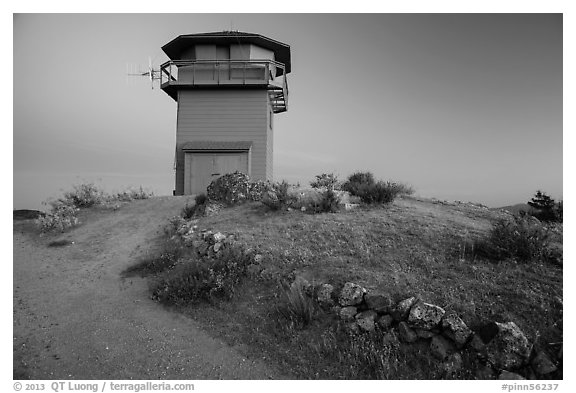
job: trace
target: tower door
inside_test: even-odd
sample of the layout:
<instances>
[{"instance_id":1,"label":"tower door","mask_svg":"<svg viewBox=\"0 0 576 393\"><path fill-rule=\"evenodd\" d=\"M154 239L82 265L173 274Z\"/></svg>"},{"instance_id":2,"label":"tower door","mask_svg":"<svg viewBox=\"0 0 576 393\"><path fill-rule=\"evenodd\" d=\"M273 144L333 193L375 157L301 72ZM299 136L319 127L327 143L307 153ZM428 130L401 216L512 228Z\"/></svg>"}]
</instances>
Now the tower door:
<instances>
[{"instance_id":1,"label":"tower door","mask_svg":"<svg viewBox=\"0 0 576 393\"><path fill-rule=\"evenodd\" d=\"M185 160L185 175L184 194L194 194L205 193L208 186L211 182L220 176L238 171L249 175L248 154L247 150L242 152L224 153L186 153Z\"/></svg>"}]
</instances>

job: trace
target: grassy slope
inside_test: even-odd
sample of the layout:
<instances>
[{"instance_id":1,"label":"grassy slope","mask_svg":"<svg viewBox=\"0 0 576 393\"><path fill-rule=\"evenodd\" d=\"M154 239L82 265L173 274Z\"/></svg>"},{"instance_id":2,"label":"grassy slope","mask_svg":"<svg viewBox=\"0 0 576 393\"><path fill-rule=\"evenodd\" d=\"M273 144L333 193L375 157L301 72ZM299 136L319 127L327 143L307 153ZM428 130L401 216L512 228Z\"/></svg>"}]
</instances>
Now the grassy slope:
<instances>
[{"instance_id":1,"label":"grassy slope","mask_svg":"<svg viewBox=\"0 0 576 393\"><path fill-rule=\"evenodd\" d=\"M403 198L387 207L330 214L308 215L296 211L276 213L267 212L260 204L250 204L222 210L219 214L201 219L199 227L227 233L236 233L241 241L265 255L264 266L279 278L302 275L312 282L328 282L335 284L354 281L368 288L386 291L399 300L412 295L459 313L472 328L488 321L515 321L532 341L541 335L545 342L558 341L560 332L552 326L562 317L562 268L541 264L520 265L512 262L495 264L466 257L465 249L473 240L485 236L491 227L491 222L506 213L467 204L452 205L413 198ZM343 357L336 351L327 353L320 343L330 321L322 320L305 330L285 329L274 310L278 300L279 287L271 282L248 282L232 302L190 307L186 311L236 345L247 345L246 351L263 352L290 369L300 378L354 378L340 364L346 359L331 359L327 356ZM434 378L434 364L430 364L429 356L414 355L405 360L411 370L405 371L406 363L400 365L388 378ZM420 351L417 346L409 351Z\"/></svg>"}]
</instances>

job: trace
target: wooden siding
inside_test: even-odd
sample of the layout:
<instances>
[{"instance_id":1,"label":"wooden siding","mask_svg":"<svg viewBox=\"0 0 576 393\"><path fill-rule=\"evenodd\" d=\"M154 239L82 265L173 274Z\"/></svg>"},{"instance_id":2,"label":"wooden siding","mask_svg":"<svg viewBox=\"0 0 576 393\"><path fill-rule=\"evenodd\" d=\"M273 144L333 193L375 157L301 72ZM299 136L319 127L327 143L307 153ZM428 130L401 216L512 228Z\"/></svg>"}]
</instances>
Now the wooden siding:
<instances>
[{"instance_id":1,"label":"wooden siding","mask_svg":"<svg viewBox=\"0 0 576 393\"><path fill-rule=\"evenodd\" d=\"M249 174L252 179L257 180L271 179L271 159L267 153L271 150L268 141L271 135L269 128L269 105L267 91L263 89L246 90L248 89L230 90L217 89L219 90L179 90L178 95L177 126L176 143L177 147L176 166L176 195L184 194L184 154L182 147L183 143L194 141L253 141L250 157Z\"/></svg>"}]
</instances>

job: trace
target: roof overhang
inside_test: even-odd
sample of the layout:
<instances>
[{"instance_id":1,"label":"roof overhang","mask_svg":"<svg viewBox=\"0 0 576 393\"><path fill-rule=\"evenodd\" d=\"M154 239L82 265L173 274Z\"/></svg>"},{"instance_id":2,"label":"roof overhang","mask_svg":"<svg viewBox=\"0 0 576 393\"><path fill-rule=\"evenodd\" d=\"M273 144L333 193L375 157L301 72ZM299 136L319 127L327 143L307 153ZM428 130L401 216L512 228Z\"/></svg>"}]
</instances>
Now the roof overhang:
<instances>
[{"instance_id":1,"label":"roof overhang","mask_svg":"<svg viewBox=\"0 0 576 393\"><path fill-rule=\"evenodd\" d=\"M171 60L180 60L181 52L191 46L199 44L214 44L218 45L241 44L253 44L272 51L275 53L275 60L285 65L286 69L286 73L290 73L291 69L290 46L259 34L238 32L215 32L213 33L205 33L181 35L164 45L162 49Z\"/></svg>"},{"instance_id":2,"label":"roof overhang","mask_svg":"<svg viewBox=\"0 0 576 393\"><path fill-rule=\"evenodd\" d=\"M217 151L226 152L249 151L252 146L252 141L192 141L186 143L182 145L182 150L186 152L200 152L207 153Z\"/></svg>"}]
</instances>

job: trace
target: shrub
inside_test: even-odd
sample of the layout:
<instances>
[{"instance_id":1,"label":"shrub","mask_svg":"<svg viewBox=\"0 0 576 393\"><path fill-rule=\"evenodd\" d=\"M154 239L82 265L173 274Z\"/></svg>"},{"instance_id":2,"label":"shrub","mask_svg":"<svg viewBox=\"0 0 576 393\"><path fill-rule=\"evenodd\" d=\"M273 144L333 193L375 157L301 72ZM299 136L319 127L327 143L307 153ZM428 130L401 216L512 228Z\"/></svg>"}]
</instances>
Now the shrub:
<instances>
[{"instance_id":1,"label":"shrub","mask_svg":"<svg viewBox=\"0 0 576 393\"><path fill-rule=\"evenodd\" d=\"M245 174L237 171L233 173L224 175L211 182L207 189L207 195L210 200L223 202L228 205L230 205L244 201L249 197L249 183L250 185L249 177Z\"/></svg>"},{"instance_id":2,"label":"shrub","mask_svg":"<svg viewBox=\"0 0 576 393\"><path fill-rule=\"evenodd\" d=\"M62 232L78 224L78 220L76 215L79 210L71 200L66 200L60 199L48 203L52 210L44 215L39 217L36 222L42 232L47 232L55 230Z\"/></svg>"},{"instance_id":3,"label":"shrub","mask_svg":"<svg viewBox=\"0 0 576 393\"><path fill-rule=\"evenodd\" d=\"M99 188L92 183L85 183L73 186L73 191L65 192L63 200L64 198L65 204L68 201L73 205L78 208L85 208L93 206L102 202L104 198L104 192Z\"/></svg>"},{"instance_id":4,"label":"shrub","mask_svg":"<svg viewBox=\"0 0 576 393\"><path fill-rule=\"evenodd\" d=\"M184 219L189 219L193 217L196 211L197 207L197 205L189 205L187 202L186 204L182 210L181 215Z\"/></svg>"},{"instance_id":5,"label":"shrub","mask_svg":"<svg viewBox=\"0 0 576 393\"><path fill-rule=\"evenodd\" d=\"M147 192L143 190L141 185L138 190L131 189L121 192L115 194L108 198L111 200L115 200L128 202L134 200L141 200L150 198L154 194L151 192Z\"/></svg>"},{"instance_id":6,"label":"shrub","mask_svg":"<svg viewBox=\"0 0 576 393\"><path fill-rule=\"evenodd\" d=\"M303 328L309 325L316 315L317 313L317 308L315 302L307 295L304 287L301 282L296 281L290 286L284 287L280 305L277 308L278 313L291 324L292 327Z\"/></svg>"},{"instance_id":7,"label":"shrub","mask_svg":"<svg viewBox=\"0 0 576 393\"><path fill-rule=\"evenodd\" d=\"M181 305L195 303L204 300L211 300L217 298L224 298L229 299L234 295L235 289L246 275L247 267L252 261L251 255L243 252L241 247L225 247L217 259L201 258L193 256L179 264L173 269L169 271L158 281L153 292L153 298L164 303Z\"/></svg>"},{"instance_id":8,"label":"shrub","mask_svg":"<svg viewBox=\"0 0 576 393\"><path fill-rule=\"evenodd\" d=\"M290 193L290 185L285 180L280 183L273 183L269 188L269 190L265 191L262 195L261 202L270 209L275 210L285 209L292 206L297 200L296 196Z\"/></svg>"},{"instance_id":9,"label":"shrub","mask_svg":"<svg viewBox=\"0 0 576 393\"><path fill-rule=\"evenodd\" d=\"M202 193L195 196L195 203L192 205L186 204L181 213L181 216L186 219L190 219L196 215L200 215L204 214L208 201L208 197Z\"/></svg>"},{"instance_id":10,"label":"shrub","mask_svg":"<svg viewBox=\"0 0 576 393\"><path fill-rule=\"evenodd\" d=\"M272 189L273 185L268 181L257 180L259 181L249 183L248 195L248 199L252 201L261 201L264 193Z\"/></svg>"},{"instance_id":11,"label":"shrub","mask_svg":"<svg viewBox=\"0 0 576 393\"><path fill-rule=\"evenodd\" d=\"M357 172L349 176L348 180L342 185L342 189L349 192L351 195L358 196L362 202L369 204L382 203L390 203L399 195L409 195L414 192L412 188L406 185L400 183L392 182L375 181L372 173L368 172Z\"/></svg>"},{"instance_id":12,"label":"shrub","mask_svg":"<svg viewBox=\"0 0 576 393\"><path fill-rule=\"evenodd\" d=\"M547 228L537 221L528 216L514 216L512 220L506 220L502 219L495 223L487 240L477 242L474 246L475 250L475 254L494 260L502 260L514 258L522 262L528 262L537 259L542 258L545 254L549 241L549 236Z\"/></svg>"},{"instance_id":13,"label":"shrub","mask_svg":"<svg viewBox=\"0 0 576 393\"><path fill-rule=\"evenodd\" d=\"M327 189L321 192L319 200L312 200L307 210L313 213L334 213L340 210L340 198L336 192L332 189Z\"/></svg>"},{"instance_id":14,"label":"shrub","mask_svg":"<svg viewBox=\"0 0 576 393\"><path fill-rule=\"evenodd\" d=\"M342 185L342 189L349 192L353 195L358 195L358 188L362 185L369 186L375 184L374 175L370 172L356 172L349 176L347 181Z\"/></svg>"},{"instance_id":15,"label":"shrub","mask_svg":"<svg viewBox=\"0 0 576 393\"><path fill-rule=\"evenodd\" d=\"M316 179L309 184L313 188L321 189L323 188L335 190L339 190L341 188L341 184L338 180L337 176L332 173L330 174L324 173L320 175L316 175Z\"/></svg>"}]
</instances>

